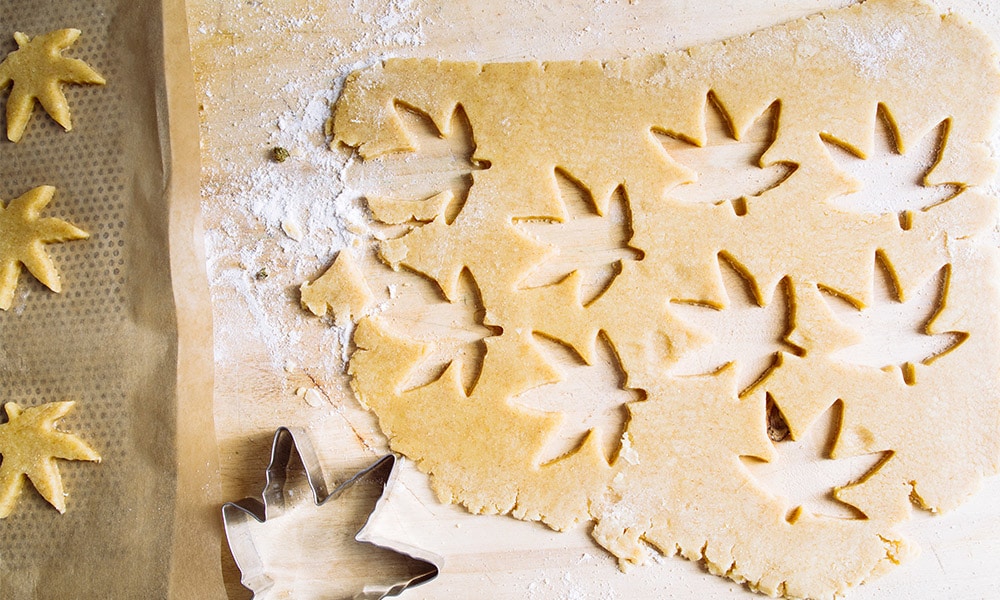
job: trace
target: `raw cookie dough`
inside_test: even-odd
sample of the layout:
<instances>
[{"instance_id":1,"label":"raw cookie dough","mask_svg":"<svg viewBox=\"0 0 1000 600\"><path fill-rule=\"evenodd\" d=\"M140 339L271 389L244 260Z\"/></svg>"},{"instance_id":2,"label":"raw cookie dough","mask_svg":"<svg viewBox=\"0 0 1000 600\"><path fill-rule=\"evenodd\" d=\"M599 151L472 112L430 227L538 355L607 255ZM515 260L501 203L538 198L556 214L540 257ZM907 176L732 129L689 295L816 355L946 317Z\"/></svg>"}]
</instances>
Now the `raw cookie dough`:
<instances>
[{"instance_id":1,"label":"raw cookie dough","mask_svg":"<svg viewBox=\"0 0 1000 600\"><path fill-rule=\"evenodd\" d=\"M684 52L615 61L494 64L395 59L351 75L337 104L333 128L336 141L355 147L364 159L415 149L398 113L403 107L426 114L446 137L455 111L464 109L477 147L472 159L490 167L476 173L465 204L452 222L423 215L404 235L381 243L381 257L393 267L411 269L435 281L447 299L454 299L461 274L468 273L481 291L488 336L481 375L471 392L463 387L456 362L431 384L408 390L402 384L430 349L372 316L359 320L349 368L359 400L377 415L393 449L418 461L441 498L480 512L508 513L560 529L592 519L595 539L627 565L645 561L651 549L704 561L709 570L770 594L827 599L899 563L912 549L895 528L911 513L911 497L921 507L938 512L954 508L1000 467L1000 436L997 256L975 238L996 220L997 201L978 190L995 172L987 143L996 119L1000 77L990 40L955 14L941 15L924 3L907 0L872 1ZM609 342L627 377L623 385L645 397L631 404L619 451L609 460L590 434L572 453L542 464L541 450L563 415L529 410L511 399L560 376L539 350L535 335L561 342L591 364L601 335ZM785 340L792 346L759 381L741 392L736 383L739 361L702 376L672 377L671 364L709 340L678 317L671 303L690 302L726 310L729 303L719 268L723 258L744 276L760 306L786 293L791 311ZM522 283L549 251L517 229L519 219L565 220L566 212L556 184L557 173L585 189L597 212L605 215L614 193L627 200L634 259L620 261L618 274L598 298L583 302L576 272L555 284L527 289ZM846 520L813 514L760 487L742 461L776 455L767 431L769 397L795 438L838 402L843 415L831 458L880 453L885 457L863 477L834 491L863 516ZM945 269L941 304L926 328L927 335L948 331L961 340L945 354L910 367L881 369L839 362L833 355L859 339L828 310L831 293L862 309L871 303L876 261L886 266L901 302ZM902 218L894 211L855 212L834 206L838 197L865 190L830 157L833 144L864 158L871 154L880 112L900 153L943 128L948 132L922 185L954 184L957 194ZM701 174L663 148L664 135L701 147L708 110L720 110L737 142L761 119L772 119L773 136L758 166L783 165L788 176L722 203L685 188ZM379 201L374 216L398 223L412 208L390 211Z\"/></svg>"},{"instance_id":2,"label":"raw cookie dough","mask_svg":"<svg viewBox=\"0 0 1000 600\"><path fill-rule=\"evenodd\" d=\"M53 198L56 188L49 186L39 186L10 201L6 207L0 205L0 309L7 310L12 306L17 282L23 265L45 286L57 293L61 291L61 280L45 249L45 244L88 238L89 234L60 219L54 218L40 218L40 213Z\"/></svg>"},{"instance_id":3,"label":"raw cookie dough","mask_svg":"<svg viewBox=\"0 0 1000 600\"><path fill-rule=\"evenodd\" d=\"M328 309L332 312L336 323L342 325L358 319L366 312L373 302L373 295L349 252L341 251L327 270L313 282L300 285L301 305L317 316L326 316Z\"/></svg>"},{"instance_id":4,"label":"raw cookie dough","mask_svg":"<svg viewBox=\"0 0 1000 600\"><path fill-rule=\"evenodd\" d=\"M72 128L68 103L60 88L60 83L95 84L104 84L106 80L83 61L61 56L61 52L75 42L82 32L75 29L61 29L31 38L20 32L13 34L19 48L11 53L0 63L0 90L13 83L13 87L7 102L7 135L9 140L16 142L20 140L27 125L36 100L40 103L49 115L67 131Z\"/></svg>"},{"instance_id":5,"label":"raw cookie dough","mask_svg":"<svg viewBox=\"0 0 1000 600\"><path fill-rule=\"evenodd\" d=\"M100 461L100 456L77 436L55 429L55 422L64 416L73 406L74 402L55 402L33 407L22 408L17 403L8 403L4 405L8 421L0 425L0 505L0 519L10 516L24 483L24 477L28 478L41 495L61 513L66 511L66 496L55 459Z\"/></svg>"}]
</instances>

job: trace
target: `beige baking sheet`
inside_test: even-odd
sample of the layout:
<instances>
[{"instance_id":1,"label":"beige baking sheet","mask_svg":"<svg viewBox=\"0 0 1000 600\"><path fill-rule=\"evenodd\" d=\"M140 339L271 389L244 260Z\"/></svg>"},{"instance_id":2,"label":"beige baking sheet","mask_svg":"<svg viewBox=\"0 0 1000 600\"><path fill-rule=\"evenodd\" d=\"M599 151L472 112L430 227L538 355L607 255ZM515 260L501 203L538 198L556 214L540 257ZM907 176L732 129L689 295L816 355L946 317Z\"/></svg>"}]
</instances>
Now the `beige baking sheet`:
<instances>
[{"instance_id":1,"label":"beige baking sheet","mask_svg":"<svg viewBox=\"0 0 1000 600\"><path fill-rule=\"evenodd\" d=\"M66 514L60 515L27 484L13 514L0 522L0 597L14 599L203 597L220 594L217 455L211 428L211 360L197 360L196 352L212 343L202 256L197 256L197 129L191 126L195 113L183 4L171 3L161 16L160 4L108 1L83 3L47 0L5 2L0 9L0 55L13 50L15 30L33 36L64 27L79 28L84 34L64 55L84 60L105 77L107 86L65 86L75 128L66 133L37 106L21 143L0 142L0 198L7 201L38 185L54 185L58 191L44 214L63 218L90 233L88 240L48 246L63 282L63 293L53 294L24 272L11 310L0 314L0 379L6 400L28 405L70 399L77 404L60 425L84 439L103 456L100 464L58 461L68 497Z\"/></svg>"}]
</instances>

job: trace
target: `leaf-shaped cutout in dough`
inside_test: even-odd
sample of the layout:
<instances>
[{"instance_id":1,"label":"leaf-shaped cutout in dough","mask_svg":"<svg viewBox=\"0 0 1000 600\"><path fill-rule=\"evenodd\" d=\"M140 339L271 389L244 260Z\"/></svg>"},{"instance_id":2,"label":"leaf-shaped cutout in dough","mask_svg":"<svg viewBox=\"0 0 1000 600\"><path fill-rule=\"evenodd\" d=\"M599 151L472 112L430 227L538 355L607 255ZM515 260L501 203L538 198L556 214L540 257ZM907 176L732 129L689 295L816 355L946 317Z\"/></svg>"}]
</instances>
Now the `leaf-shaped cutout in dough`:
<instances>
[{"instance_id":1,"label":"leaf-shaped cutout in dough","mask_svg":"<svg viewBox=\"0 0 1000 600\"><path fill-rule=\"evenodd\" d=\"M461 105L457 106L452 116L448 135L443 134L425 113L401 103L396 103L396 109L407 131L415 142L416 150L402 154L391 154L371 160L352 162L346 169L345 178L352 187L363 190L366 196L382 207L395 201L402 203L398 210L388 210L387 214L394 214L417 204L440 205L447 223L452 223L464 205L472 184L472 172L490 167L488 163L473 159L476 148L471 125ZM433 217L417 209L416 221L431 221ZM442 194L448 194L447 202L441 203ZM381 218L377 211L374 217Z\"/></svg>"},{"instance_id":2,"label":"leaf-shaped cutout in dough","mask_svg":"<svg viewBox=\"0 0 1000 600\"><path fill-rule=\"evenodd\" d=\"M485 311L478 286L470 272L466 268L459 277L458 293L452 303L439 297L436 302L429 302L418 285L397 286L397 295L381 315L381 320L388 324L392 330L405 333L407 337L431 344L433 348L408 376L401 389L408 390L423 386L437 380L452 362L456 362L460 365L462 384L467 394L471 394L481 373L483 361L486 351L485 338L503 333L499 327L484 325Z\"/></svg>"},{"instance_id":3,"label":"leaf-shaped cutout in dough","mask_svg":"<svg viewBox=\"0 0 1000 600\"><path fill-rule=\"evenodd\" d=\"M763 166L760 159L773 142L780 108L778 103L772 104L743 135L737 136L725 111L713 94L709 94L705 112L707 141L701 145L692 140L680 139L657 132L657 138L673 160L695 172L695 180L671 188L666 195L683 202L720 204L730 202L737 215L746 214L746 198L758 196L780 184L796 169L792 164L780 163Z\"/></svg>"},{"instance_id":4,"label":"leaf-shaped cutout in dough","mask_svg":"<svg viewBox=\"0 0 1000 600\"><path fill-rule=\"evenodd\" d=\"M729 258L719 255L720 271L728 297L727 306L721 308L678 302L671 304L671 309L681 320L709 334L712 339L710 343L682 356L671 369L671 376L707 375L715 372L727 363L734 362L737 369L737 384L741 394L764 376L773 367L779 351L792 351L792 347L784 340L789 324L789 308L787 286L779 286L771 301L765 306L756 296L752 280Z\"/></svg>"},{"instance_id":5,"label":"leaf-shaped cutout in dough","mask_svg":"<svg viewBox=\"0 0 1000 600\"><path fill-rule=\"evenodd\" d=\"M561 381L536 387L512 399L513 403L535 410L561 414L563 418L557 433L548 440L541 453L541 463L545 464L568 454L580 446L589 433L596 436L600 447L609 463L613 462L619 451L628 416L626 405L644 399L643 394L637 390L625 388L625 374L609 341L602 335L598 337L594 363L588 366L571 348L536 333L534 340L542 349L547 359L556 365L563 376Z\"/></svg>"},{"instance_id":6,"label":"leaf-shaped cutout in dough","mask_svg":"<svg viewBox=\"0 0 1000 600\"><path fill-rule=\"evenodd\" d=\"M928 333L929 326L946 301L947 295L949 267L944 267L913 293L908 301L900 302L891 273L882 260L877 260L873 303L862 311L834 295L826 295L830 307L838 321L861 332L863 338L861 342L838 350L830 356L836 360L879 368L899 365L908 384L914 384L914 363L927 364L961 344L967 337L967 333L961 332Z\"/></svg>"},{"instance_id":7,"label":"leaf-shaped cutout in dough","mask_svg":"<svg viewBox=\"0 0 1000 600\"><path fill-rule=\"evenodd\" d=\"M621 187L613 194L606 214L601 215L591 194L586 188L561 169L556 169L555 174L562 203L568 216L564 222L536 219L518 219L514 221L520 230L539 243L550 243L558 249L519 284L527 289L556 283L575 270L581 277L581 300L585 306L609 288L620 271L622 260L642 260L643 252L627 244L632 236L632 218L627 199Z\"/></svg>"},{"instance_id":8,"label":"leaf-shaped cutout in dough","mask_svg":"<svg viewBox=\"0 0 1000 600\"><path fill-rule=\"evenodd\" d=\"M897 213L901 229L909 229L913 212L927 209L953 198L961 191L958 186L946 184L934 186L926 185L926 176L938 161L947 139L948 122L944 121L925 135L903 153L899 136L886 109L880 105L872 156L865 157L845 144L827 136L823 137L836 163L857 182L857 190L830 200L834 206L857 213L876 214Z\"/></svg>"},{"instance_id":9,"label":"leaf-shaped cutout in dough","mask_svg":"<svg viewBox=\"0 0 1000 600\"><path fill-rule=\"evenodd\" d=\"M859 510L837 499L833 494L836 489L865 478L882 464L888 457L888 451L834 460L829 457L840 432L842 403L838 401L820 417L799 440L786 439L775 443L774 459L768 462L752 457L741 456L743 463L754 479L763 489L788 500L789 511L786 518L792 522L800 509L816 515L849 519L866 518Z\"/></svg>"}]
</instances>

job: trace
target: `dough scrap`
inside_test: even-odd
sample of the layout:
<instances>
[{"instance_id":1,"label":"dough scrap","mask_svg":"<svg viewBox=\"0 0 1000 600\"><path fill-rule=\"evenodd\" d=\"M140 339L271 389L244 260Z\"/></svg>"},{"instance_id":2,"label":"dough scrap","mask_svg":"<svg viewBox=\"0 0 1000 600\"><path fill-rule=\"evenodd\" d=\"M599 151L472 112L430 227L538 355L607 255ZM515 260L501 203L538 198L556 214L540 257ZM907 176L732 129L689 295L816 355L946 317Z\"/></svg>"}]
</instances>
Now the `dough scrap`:
<instances>
[{"instance_id":1,"label":"dough scrap","mask_svg":"<svg viewBox=\"0 0 1000 600\"><path fill-rule=\"evenodd\" d=\"M449 189L422 200L400 200L372 197L368 198L368 205L374 216L379 222L390 224L401 224L412 220L428 222L440 215L444 214L445 207L453 201L453 194Z\"/></svg>"},{"instance_id":2,"label":"dough scrap","mask_svg":"<svg viewBox=\"0 0 1000 600\"><path fill-rule=\"evenodd\" d=\"M10 141L19 142L30 118L36 99L49 115L68 132L72 127L68 103L60 88L60 83L93 84L105 85L105 79L81 60L64 57L60 54L82 35L78 29L61 29L31 38L20 32L13 34L19 48L11 53L0 63L0 90L13 83L13 87L7 103L7 136Z\"/></svg>"},{"instance_id":3,"label":"dough scrap","mask_svg":"<svg viewBox=\"0 0 1000 600\"><path fill-rule=\"evenodd\" d=\"M60 219L54 218L40 218L40 213L53 198L56 188L49 186L39 186L10 201L6 206L0 206L0 309L8 310L13 304L15 290L20 274L22 265L43 284L54 292L61 292L61 281L54 265L45 250L44 244L89 238L89 234Z\"/></svg>"},{"instance_id":4,"label":"dough scrap","mask_svg":"<svg viewBox=\"0 0 1000 600\"><path fill-rule=\"evenodd\" d=\"M77 436L57 430L54 423L61 418L73 407L74 401L47 403L39 406L23 408L14 402L4 404L8 422L0 424L0 457L0 518L5 518L11 514L27 477L41 495L61 513L66 511L66 499L59 471L54 459L101 461L100 456Z\"/></svg>"},{"instance_id":5,"label":"dough scrap","mask_svg":"<svg viewBox=\"0 0 1000 600\"><path fill-rule=\"evenodd\" d=\"M503 333L487 338L481 376L472 391L463 389L455 362L434 382L412 390L402 384L429 349L373 316L359 321L349 370L358 400L377 415L393 449L418 461L441 498L477 512L507 513L562 529L592 519L595 539L626 566L646 560L650 548L704 562L709 570L769 594L826 599L889 569L913 551L896 527L911 514L911 497L923 508L943 512L963 503L985 477L1000 472L1000 355L997 351L1000 265L995 252L975 238L997 219L997 201L979 189L995 172L987 142L997 118L1000 77L990 39L964 21L914 0L873 0L684 52L614 61L490 64L395 59L349 76L334 115L334 140L356 148L364 159L415 149L398 110L420 110L446 137L457 110L466 113L476 144L473 160L490 167L475 174L465 204L450 224L440 216L380 245L381 257L393 268L406 267L433 280L450 300L464 271L480 289L487 324ZM561 342L591 364L598 336L608 339L627 377L623 387L640 391L646 399L631 404L620 454L608 460L590 434L569 454L541 465L540 451L562 417L511 403L520 392L560 379L532 339L537 334ZM692 302L726 310L728 300L719 269L720 256L745 276L759 305L770 303L780 282L786 282L792 314L786 341L796 347L749 389L738 393L734 364L701 376L671 377L669 366L707 340L671 311L671 302ZM624 194L631 217L630 246L641 255L620 261L618 275L601 295L584 303L577 273L551 285L526 289L521 282L548 254L514 225L520 219L566 219L555 178L564 176L587 191L598 213L604 215L614 194ZM769 397L797 438L838 401L843 418L830 459L877 453L889 455L860 480L835 489L835 496L863 513L864 518L842 519L811 514L760 487L742 464L741 456L770 460L776 451L767 434ZM839 362L832 354L856 343L861 335L836 320L822 296L833 292L860 309L871 304L876 260L885 265L902 302L945 268L943 299L925 332L955 334L960 341L944 354L910 367L881 369ZM830 155L831 142L863 158L872 154L881 112L901 153L943 126L948 133L922 185L957 185L958 193L943 202L906 214L849 211L833 202L859 188ZM761 169L783 164L788 176L740 199L700 197L686 186L700 175L661 141L663 134L698 147L706 142L706 113L718 109L737 141L770 113L775 131L758 163ZM399 223L406 215L378 210L375 217Z\"/></svg>"},{"instance_id":6,"label":"dough scrap","mask_svg":"<svg viewBox=\"0 0 1000 600\"><path fill-rule=\"evenodd\" d=\"M361 317L371 306L374 297L363 276L348 251L340 251L332 264L321 276L311 283L303 283L300 288L302 306L317 316L325 316L328 309L332 311L336 324L344 325Z\"/></svg>"}]
</instances>

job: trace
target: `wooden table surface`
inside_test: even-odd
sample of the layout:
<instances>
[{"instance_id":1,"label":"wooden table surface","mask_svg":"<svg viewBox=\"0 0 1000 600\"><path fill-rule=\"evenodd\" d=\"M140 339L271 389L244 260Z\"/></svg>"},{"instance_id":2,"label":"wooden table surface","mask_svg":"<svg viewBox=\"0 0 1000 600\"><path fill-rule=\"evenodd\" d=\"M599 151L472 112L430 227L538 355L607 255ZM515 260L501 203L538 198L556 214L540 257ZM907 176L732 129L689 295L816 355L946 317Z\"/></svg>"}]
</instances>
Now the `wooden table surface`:
<instances>
[{"instance_id":1,"label":"wooden table surface","mask_svg":"<svg viewBox=\"0 0 1000 600\"><path fill-rule=\"evenodd\" d=\"M387 446L372 417L354 401L344 369L346 332L300 309L297 286L320 275L340 249L348 246L372 272L371 284L383 300L396 275L379 271L369 250L359 188L381 185L419 188L430 180L450 182L463 173L448 162L463 150L446 145L431 152L430 163L402 162L387 174L356 163L344 149L329 149L322 127L346 73L388 57L429 57L482 61L606 59L678 49L747 32L848 3L842 0L699 0L566 1L506 0L435 2L418 0L187 0L188 19L201 109L202 195L216 338L215 410L225 500L260 494L274 428L282 425L305 427L316 441L327 477L340 482L384 453ZM706 574L700 566L673 557L622 575L611 556L591 542L585 527L564 534L509 518L474 516L434 501L422 476L411 469L401 475L405 490L398 509L411 518L409 536L447 554L447 571L436 581L413 590L412 597L570 598L601 597L753 598L742 586ZM995 598L1000 576L1000 479L994 478L960 510L940 518L919 514L904 529L923 549L922 555L889 575L858 589L850 598ZM938 6L964 14L1000 41L1000 9L989 0L951 0ZM438 305L431 312L411 315L414 322L438 317L459 334L474 327L464 311ZM227 551L222 548L231 598L249 597ZM273 146L289 148L292 158L280 164L269 159Z\"/></svg>"}]
</instances>

